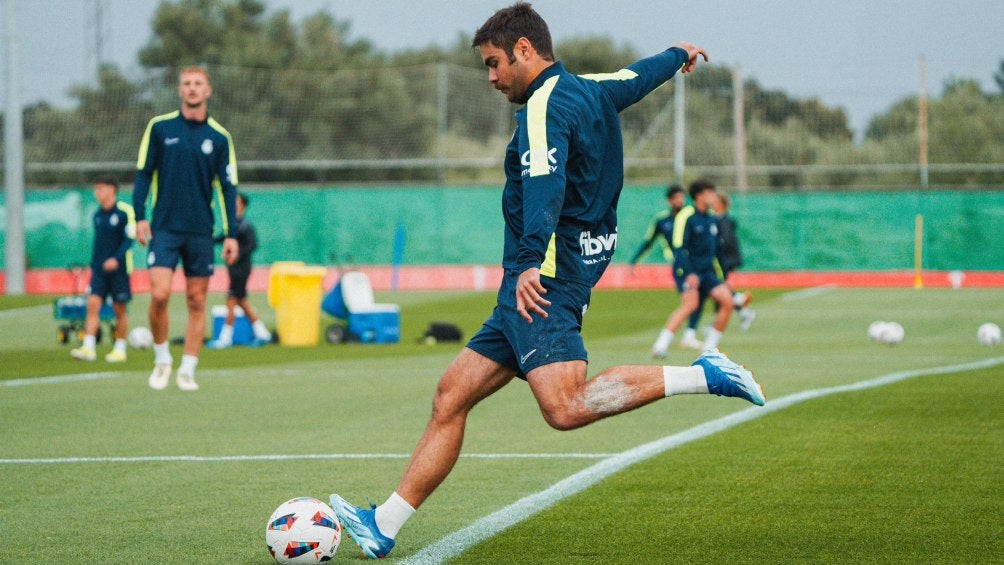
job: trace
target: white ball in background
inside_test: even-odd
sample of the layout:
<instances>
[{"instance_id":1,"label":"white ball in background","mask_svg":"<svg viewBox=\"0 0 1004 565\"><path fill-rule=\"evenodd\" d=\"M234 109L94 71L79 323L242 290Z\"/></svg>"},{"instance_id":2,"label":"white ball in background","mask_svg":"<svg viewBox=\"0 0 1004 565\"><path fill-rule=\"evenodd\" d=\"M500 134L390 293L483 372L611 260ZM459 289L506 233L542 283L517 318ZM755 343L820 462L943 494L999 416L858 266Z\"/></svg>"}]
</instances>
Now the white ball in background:
<instances>
[{"instance_id":1,"label":"white ball in background","mask_svg":"<svg viewBox=\"0 0 1004 565\"><path fill-rule=\"evenodd\" d=\"M981 345L990 347L997 346L1001 340L1001 327L994 323L985 323L980 325L977 332L977 337L978 341Z\"/></svg>"},{"instance_id":2,"label":"white ball in background","mask_svg":"<svg viewBox=\"0 0 1004 565\"><path fill-rule=\"evenodd\" d=\"M957 270L953 270L948 273L948 277L950 285L954 289L958 289L962 287L965 279L965 274L961 271Z\"/></svg>"},{"instance_id":3,"label":"white ball in background","mask_svg":"<svg viewBox=\"0 0 1004 565\"><path fill-rule=\"evenodd\" d=\"M898 345L903 342L903 339L906 334L902 325L897 322L886 322L882 327L879 336L879 342L888 345Z\"/></svg>"},{"instance_id":4,"label":"white ball in background","mask_svg":"<svg viewBox=\"0 0 1004 565\"><path fill-rule=\"evenodd\" d=\"M890 345L896 345L902 342L905 336L905 332L903 326L896 322L888 322L884 326L880 340L883 343Z\"/></svg>"},{"instance_id":5,"label":"white ball in background","mask_svg":"<svg viewBox=\"0 0 1004 565\"><path fill-rule=\"evenodd\" d=\"M127 342L131 347L139 349L147 349L153 346L153 339L152 332L147 327L139 326L130 330L127 337Z\"/></svg>"},{"instance_id":6,"label":"white ball in background","mask_svg":"<svg viewBox=\"0 0 1004 565\"><path fill-rule=\"evenodd\" d=\"M881 321L876 321L871 323L868 329L868 337L873 341L880 341L886 325L887 325L887 322Z\"/></svg>"}]
</instances>

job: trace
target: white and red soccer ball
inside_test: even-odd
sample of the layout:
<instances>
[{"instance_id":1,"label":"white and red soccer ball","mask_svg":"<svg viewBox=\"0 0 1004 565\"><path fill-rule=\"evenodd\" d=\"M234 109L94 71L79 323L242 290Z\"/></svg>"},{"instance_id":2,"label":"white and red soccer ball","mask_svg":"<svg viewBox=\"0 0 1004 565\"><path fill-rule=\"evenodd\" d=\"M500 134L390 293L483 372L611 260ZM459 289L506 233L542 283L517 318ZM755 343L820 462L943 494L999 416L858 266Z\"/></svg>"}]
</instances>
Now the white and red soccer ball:
<instances>
[{"instance_id":1,"label":"white and red soccer ball","mask_svg":"<svg viewBox=\"0 0 1004 565\"><path fill-rule=\"evenodd\" d=\"M315 498L301 497L289 500L278 507L269 518L266 525L265 536L268 549L278 564L288 564L319 563L329 561L333 558L341 541L342 529L334 512L327 504Z\"/></svg>"}]
</instances>

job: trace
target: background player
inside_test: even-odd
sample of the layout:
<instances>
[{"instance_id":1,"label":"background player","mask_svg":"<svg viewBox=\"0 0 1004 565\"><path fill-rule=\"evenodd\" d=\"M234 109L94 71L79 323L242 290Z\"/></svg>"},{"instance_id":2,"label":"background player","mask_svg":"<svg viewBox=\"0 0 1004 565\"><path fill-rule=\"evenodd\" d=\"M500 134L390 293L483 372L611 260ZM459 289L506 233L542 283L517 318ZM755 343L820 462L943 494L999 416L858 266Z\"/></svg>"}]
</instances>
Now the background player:
<instances>
[{"instance_id":1,"label":"background player","mask_svg":"<svg viewBox=\"0 0 1004 565\"><path fill-rule=\"evenodd\" d=\"M256 233L253 225L245 216L249 199L246 193L240 191L237 196L236 209L236 225L231 231L238 243L239 252L236 260L228 266L229 286L226 303L227 315L218 337L210 346L216 348L227 348L233 344L235 308L240 306L251 325L256 340L261 343L271 342L271 334L265 325L259 318L247 298L247 283L252 270L252 254L258 247ZM217 241L223 241L222 237Z\"/></svg>"},{"instance_id":2,"label":"background player","mask_svg":"<svg viewBox=\"0 0 1004 565\"><path fill-rule=\"evenodd\" d=\"M729 275L742 266L743 260L736 221L729 213L731 202L729 196L725 193L716 191L717 200L713 207L718 217L721 265L725 279L728 283ZM730 281L730 285L733 289L733 302L740 319L740 328L744 331L748 329L755 318L756 313L750 305L752 298L750 293L735 291Z\"/></svg>"},{"instance_id":3,"label":"background player","mask_svg":"<svg viewBox=\"0 0 1004 565\"><path fill-rule=\"evenodd\" d=\"M662 210L655 215L649 225L643 242L629 262L632 268L657 240L662 245L664 259L670 264L672 270L674 250L672 244L674 222L677 215L684 207L686 202L686 193L682 187L674 184L667 189L667 209ZM700 318L698 309L689 319L689 324L681 340L681 347L693 349L700 349L702 345L696 337L696 329Z\"/></svg>"},{"instance_id":4,"label":"background player","mask_svg":"<svg viewBox=\"0 0 1004 565\"><path fill-rule=\"evenodd\" d=\"M127 304L132 298L130 276L132 269L132 254L131 247L137 231L133 207L124 202L118 201L118 180L112 177L101 177L94 182L94 194L99 206L93 217L94 231L94 240L91 264L91 273L83 338L81 347L71 350L71 356L79 360L92 361L96 360L96 337L100 322L100 308L110 296L115 319L114 348L104 357L107 362L123 362L127 360L126 338L128 331Z\"/></svg>"},{"instance_id":5,"label":"background player","mask_svg":"<svg viewBox=\"0 0 1004 565\"><path fill-rule=\"evenodd\" d=\"M678 214L674 227L673 246L675 250L674 263L674 273L681 296L681 305L671 313L652 348L652 357L664 359L675 332L687 318L697 311L706 295L712 297L718 304L714 325L710 328L704 345L706 349L716 348L727 325L734 307L731 288L724 282L724 276L719 263L718 225L711 206L716 202L715 185L704 179L692 183L688 191L694 204L685 208Z\"/></svg>"},{"instance_id":6,"label":"background player","mask_svg":"<svg viewBox=\"0 0 1004 565\"><path fill-rule=\"evenodd\" d=\"M137 221L137 241L149 246L148 263L151 288L150 324L154 339L155 367L148 380L150 388L162 391L169 382L173 363L168 344L168 308L174 271L179 260L183 263L186 280L186 300L188 315L183 355L177 374L177 386L184 391L196 391L195 371L205 336L205 309L209 278L214 269L213 198L217 198L221 205L224 261L231 265L238 253L238 243L229 233L236 213L237 170L235 152L230 134L208 114L208 100L213 92L208 74L202 67L185 67L179 74L180 110L156 117L149 122L140 144L133 200ZM148 221L146 215L146 199L151 196L152 219Z\"/></svg>"}]
</instances>

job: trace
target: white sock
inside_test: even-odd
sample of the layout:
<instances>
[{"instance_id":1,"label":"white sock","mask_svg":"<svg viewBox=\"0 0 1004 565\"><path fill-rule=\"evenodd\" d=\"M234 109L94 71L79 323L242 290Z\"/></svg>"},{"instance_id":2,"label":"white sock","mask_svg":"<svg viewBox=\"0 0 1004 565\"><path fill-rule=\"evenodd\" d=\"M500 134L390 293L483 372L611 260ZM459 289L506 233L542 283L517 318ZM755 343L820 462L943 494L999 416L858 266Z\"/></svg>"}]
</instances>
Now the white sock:
<instances>
[{"instance_id":1,"label":"white sock","mask_svg":"<svg viewBox=\"0 0 1004 565\"><path fill-rule=\"evenodd\" d=\"M234 329L233 325L224 324L221 328L218 339L221 343L231 344L233 339Z\"/></svg>"},{"instance_id":2,"label":"white sock","mask_svg":"<svg viewBox=\"0 0 1004 565\"><path fill-rule=\"evenodd\" d=\"M121 338L117 338L114 343L113 350L120 352L126 352L127 345L127 341Z\"/></svg>"},{"instance_id":3,"label":"white sock","mask_svg":"<svg viewBox=\"0 0 1004 565\"><path fill-rule=\"evenodd\" d=\"M679 394L707 394L709 391L703 367L697 366L679 367L667 366L663 366L665 393L667 397Z\"/></svg>"},{"instance_id":4,"label":"white sock","mask_svg":"<svg viewBox=\"0 0 1004 565\"><path fill-rule=\"evenodd\" d=\"M82 348L87 349L94 349L96 345L96 336L92 335L84 334L82 342Z\"/></svg>"},{"instance_id":5,"label":"white sock","mask_svg":"<svg viewBox=\"0 0 1004 565\"><path fill-rule=\"evenodd\" d=\"M261 319L258 320L256 320L252 326L253 331L255 335L259 340L266 341L271 341L271 334Z\"/></svg>"},{"instance_id":6,"label":"white sock","mask_svg":"<svg viewBox=\"0 0 1004 565\"><path fill-rule=\"evenodd\" d=\"M689 327L685 329L682 339L681 337L681 342L692 341L696 340L696 330Z\"/></svg>"},{"instance_id":7,"label":"white sock","mask_svg":"<svg viewBox=\"0 0 1004 565\"><path fill-rule=\"evenodd\" d=\"M663 328L660 333L654 345L653 346L653 350L664 351L668 348L672 341L674 334L667 329Z\"/></svg>"},{"instance_id":8,"label":"white sock","mask_svg":"<svg viewBox=\"0 0 1004 565\"><path fill-rule=\"evenodd\" d=\"M185 354L182 358L178 371L179 374L186 374L194 376L196 367L198 363L198 357Z\"/></svg>"},{"instance_id":9,"label":"white sock","mask_svg":"<svg viewBox=\"0 0 1004 565\"><path fill-rule=\"evenodd\" d=\"M385 503L376 508L374 518L378 528L383 535L393 539L405 523L416 511L410 504L401 497L398 493L394 492Z\"/></svg>"},{"instance_id":10,"label":"white sock","mask_svg":"<svg viewBox=\"0 0 1004 565\"><path fill-rule=\"evenodd\" d=\"M154 362L158 365L170 365L173 363L173 359L170 353L169 346L169 342L159 343L161 344L154 343L153 348L155 356Z\"/></svg>"},{"instance_id":11,"label":"white sock","mask_svg":"<svg viewBox=\"0 0 1004 565\"><path fill-rule=\"evenodd\" d=\"M707 328L706 338L704 344L705 349L713 348L717 348L719 344L721 339L722 333L713 327Z\"/></svg>"}]
</instances>

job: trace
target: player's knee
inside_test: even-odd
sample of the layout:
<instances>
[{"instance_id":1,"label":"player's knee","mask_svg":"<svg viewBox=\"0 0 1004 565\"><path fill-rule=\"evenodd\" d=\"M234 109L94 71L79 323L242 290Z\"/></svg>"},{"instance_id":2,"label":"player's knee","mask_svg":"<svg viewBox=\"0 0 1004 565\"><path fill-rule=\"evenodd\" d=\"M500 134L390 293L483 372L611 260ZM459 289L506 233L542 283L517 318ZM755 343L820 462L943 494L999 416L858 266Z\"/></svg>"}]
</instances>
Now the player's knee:
<instances>
[{"instance_id":1,"label":"player's knee","mask_svg":"<svg viewBox=\"0 0 1004 565\"><path fill-rule=\"evenodd\" d=\"M461 401L450 387L440 381L433 399L431 420L441 423L445 423L450 421L457 417L465 417L466 413L470 410L470 406Z\"/></svg>"},{"instance_id":2,"label":"player's knee","mask_svg":"<svg viewBox=\"0 0 1004 565\"><path fill-rule=\"evenodd\" d=\"M584 423L578 414L564 406L544 407L542 405L541 410L542 416L547 424L554 429L560 431L569 431L581 427Z\"/></svg>"},{"instance_id":3,"label":"player's knee","mask_svg":"<svg viewBox=\"0 0 1004 565\"><path fill-rule=\"evenodd\" d=\"M207 298L205 293L189 292L186 296L186 301L189 312L201 312L205 310L206 302Z\"/></svg>"},{"instance_id":4,"label":"player's knee","mask_svg":"<svg viewBox=\"0 0 1004 565\"><path fill-rule=\"evenodd\" d=\"M166 308L170 297L170 289L164 290L157 290L151 289L150 299L151 303L151 306L158 308Z\"/></svg>"}]
</instances>

